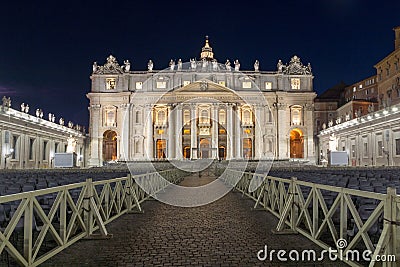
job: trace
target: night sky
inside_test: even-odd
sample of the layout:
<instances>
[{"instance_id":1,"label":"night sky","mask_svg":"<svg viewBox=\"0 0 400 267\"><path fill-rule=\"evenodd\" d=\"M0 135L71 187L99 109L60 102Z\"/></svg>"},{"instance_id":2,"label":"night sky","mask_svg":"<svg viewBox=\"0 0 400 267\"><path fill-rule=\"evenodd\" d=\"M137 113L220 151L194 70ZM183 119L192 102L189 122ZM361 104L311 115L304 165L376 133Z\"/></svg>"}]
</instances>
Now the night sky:
<instances>
[{"instance_id":1,"label":"night sky","mask_svg":"<svg viewBox=\"0 0 400 267\"><path fill-rule=\"evenodd\" d=\"M12 106L18 109L21 102L29 103L32 115L36 108L43 108L46 118L48 112L83 125L88 125L88 101L85 95L90 89L90 77L93 61L103 64L111 52L121 64L124 59L129 59L132 70L145 70L149 59L153 60L156 69L166 68L170 59L181 59L185 62L194 57L198 58L204 42L204 36L208 35L216 57L223 64L228 57L232 63L237 58L241 63L241 69L253 69L254 60L260 60L260 70L276 70L276 63L281 58L286 64L295 53L301 58L304 64L311 63L314 75L314 88L318 94L341 81L350 84L375 73L373 65L392 51L394 47L393 27L400 25L400 1L341 0L299 1L160 1L84 1L77 3L70 1L9 1L1 3L0 28L0 96L5 95L12 97Z\"/></svg>"}]
</instances>

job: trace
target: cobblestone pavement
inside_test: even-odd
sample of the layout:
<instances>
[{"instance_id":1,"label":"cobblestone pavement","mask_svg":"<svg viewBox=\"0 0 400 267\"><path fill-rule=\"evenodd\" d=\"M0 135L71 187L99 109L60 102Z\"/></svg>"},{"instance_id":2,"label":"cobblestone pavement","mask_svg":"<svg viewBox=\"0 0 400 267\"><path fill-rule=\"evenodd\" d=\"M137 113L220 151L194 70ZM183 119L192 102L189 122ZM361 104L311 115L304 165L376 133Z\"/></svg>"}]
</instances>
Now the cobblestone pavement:
<instances>
[{"instance_id":1,"label":"cobblestone pavement","mask_svg":"<svg viewBox=\"0 0 400 267\"><path fill-rule=\"evenodd\" d=\"M145 214L128 214L107 225L108 232L114 235L111 240L81 240L46 262L43 266L333 266L348 266L340 262L332 262L326 261L321 263L305 262L278 262L276 255L272 262L267 260L262 262L257 259L256 253L267 245L269 251L283 249L287 251L294 249L301 251L305 249L313 249L321 251L316 245L301 235L275 235L270 232L277 225L277 219L272 215L264 211L250 210L254 202L243 197L238 192L231 192L219 200L208 205L194 208L186 208L171 206L155 201L148 201L143 204ZM181 185L194 186L205 184L213 180L213 177L204 175L200 178L196 175L192 175L184 180Z\"/></svg>"}]
</instances>

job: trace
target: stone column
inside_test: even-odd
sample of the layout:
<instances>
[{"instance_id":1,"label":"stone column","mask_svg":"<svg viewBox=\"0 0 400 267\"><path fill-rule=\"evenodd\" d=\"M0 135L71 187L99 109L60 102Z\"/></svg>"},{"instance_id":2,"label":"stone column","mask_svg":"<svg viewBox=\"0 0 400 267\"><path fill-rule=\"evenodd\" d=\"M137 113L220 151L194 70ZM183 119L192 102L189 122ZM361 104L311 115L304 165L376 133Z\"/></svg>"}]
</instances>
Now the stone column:
<instances>
[{"instance_id":1,"label":"stone column","mask_svg":"<svg viewBox=\"0 0 400 267\"><path fill-rule=\"evenodd\" d=\"M101 158L102 156L101 151L99 151L100 144L102 147L102 142L101 138L103 133L100 133L99 130L100 124L102 120L100 115L101 107L99 104L92 104L89 109L90 113L90 126L89 130L90 140L90 156L88 164L90 166L100 166L102 165ZM27 159L26 163L30 162Z\"/></svg>"},{"instance_id":2,"label":"stone column","mask_svg":"<svg viewBox=\"0 0 400 267\"><path fill-rule=\"evenodd\" d=\"M177 159L181 159L183 158L182 145L182 104L178 104L176 108L175 107L176 117L176 122L174 126L172 127L176 127L174 132L175 134L175 141L176 139L175 148L175 158Z\"/></svg>"},{"instance_id":3,"label":"stone column","mask_svg":"<svg viewBox=\"0 0 400 267\"><path fill-rule=\"evenodd\" d=\"M131 115L129 104L122 104L120 107L120 112L117 111L118 116L117 125L119 130L120 128L120 138L118 139L119 143L117 147L118 149L117 158L121 159L122 160L128 160L130 157L130 150L132 147L131 140L129 136L130 134L130 122L131 118L130 113Z\"/></svg>"},{"instance_id":4,"label":"stone column","mask_svg":"<svg viewBox=\"0 0 400 267\"><path fill-rule=\"evenodd\" d=\"M238 159L240 159L242 158L241 141L241 136L242 132L241 123L240 111L240 107L241 106L237 105L235 115L235 150L236 156L234 156Z\"/></svg>"},{"instance_id":5,"label":"stone column","mask_svg":"<svg viewBox=\"0 0 400 267\"><path fill-rule=\"evenodd\" d=\"M146 140L146 159L151 160L153 159L154 148L153 131L153 109L151 105L147 105L146 107L146 111L145 118L147 119L146 126L146 132L145 136Z\"/></svg>"},{"instance_id":6,"label":"stone column","mask_svg":"<svg viewBox=\"0 0 400 267\"><path fill-rule=\"evenodd\" d=\"M197 159L197 108L195 104L192 104L191 107L191 159Z\"/></svg>"},{"instance_id":7,"label":"stone column","mask_svg":"<svg viewBox=\"0 0 400 267\"><path fill-rule=\"evenodd\" d=\"M212 108L212 126L211 130L212 140L212 157L213 159L217 159L218 157L218 107L219 107L217 103L213 103Z\"/></svg>"},{"instance_id":8,"label":"stone column","mask_svg":"<svg viewBox=\"0 0 400 267\"><path fill-rule=\"evenodd\" d=\"M234 141L233 125L234 120L233 115L233 110L232 112L233 105L230 103L227 104L226 121L227 142L226 159L229 160L233 158L234 158Z\"/></svg>"},{"instance_id":9,"label":"stone column","mask_svg":"<svg viewBox=\"0 0 400 267\"><path fill-rule=\"evenodd\" d=\"M173 159L174 157L174 147L175 141L174 132L174 128L176 125L175 121L175 117L176 111L172 109L175 108L171 105L169 105L168 108L168 152L167 150L168 159Z\"/></svg>"},{"instance_id":10,"label":"stone column","mask_svg":"<svg viewBox=\"0 0 400 267\"><path fill-rule=\"evenodd\" d=\"M259 159L261 158L263 145L261 125L263 123L262 114L262 108L260 105L256 104L255 106L254 104L255 117L254 126L255 132L254 137L255 139L253 143L254 143L254 157L255 159Z\"/></svg>"}]
</instances>

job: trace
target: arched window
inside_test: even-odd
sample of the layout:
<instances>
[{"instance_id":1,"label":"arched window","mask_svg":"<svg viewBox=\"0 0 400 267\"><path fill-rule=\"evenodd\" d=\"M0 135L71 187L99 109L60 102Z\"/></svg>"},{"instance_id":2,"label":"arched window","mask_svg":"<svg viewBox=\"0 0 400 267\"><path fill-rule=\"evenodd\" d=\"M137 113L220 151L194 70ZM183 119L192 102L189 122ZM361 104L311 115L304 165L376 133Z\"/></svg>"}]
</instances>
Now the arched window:
<instances>
[{"instance_id":1,"label":"arched window","mask_svg":"<svg viewBox=\"0 0 400 267\"><path fill-rule=\"evenodd\" d=\"M220 110L219 113L219 123L221 124L225 124L226 122L226 114L225 110Z\"/></svg>"},{"instance_id":2,"label":"arched window","mask_svg":"<svg viewBox=\"0 0 400 267\"><path fill-rule=\"evenodd\" d=\"M160 110L159 112L158 110L158 124L165 124L166 122L166 117L165 112L164 110Z\"/></svg>"},{"instance_id":3,"label":"arched window","mask_svg":"<svg viewBox=\"0 0 400 267\"><path fill-rule=\"evenodd\" d=\"M141 115L140 111L136 111L135 116L135 121L136 123L140 123L140 119Z\"/></svg>"},{"instance_id":4,"label":"arched window","mask_svg":"<svg viewBox=\"0 0 400 267\"><path fill-rule=\"evenodd\" d=\"M247 110L247 109L243 111L243 123L247 124L251 124L252 122L251 118L251 114L250 110Z\"/></svg>"},{"instance_id":5,"label":"arched window","mask_svg":"<svg viewBox=\"0 0 400 267\"><path fill-rule=\"evenodd\" d=\"M184 110L184 124L190 124L190 110Z\"/></svg>"},{"instance_id":6,"label":"arched window","mask_svg":"<svg viewBox=\"0 0 400 267\"><path fill-rule=\"evenodd\" d=\"M207 110L203 110L201 111L201 115L200 119L201 123L209 123L208 112Z\"/></svg>"},{"instance_id":7,"label":"arched window","mask_svg":"<svg viewBox=\"0 0 400 267\"><path fill-rule=\"evenodd\" d=\"M137 140L135 142L135 153L140 153L140 142L141 141Z\"/></svg>"}]
</instances>

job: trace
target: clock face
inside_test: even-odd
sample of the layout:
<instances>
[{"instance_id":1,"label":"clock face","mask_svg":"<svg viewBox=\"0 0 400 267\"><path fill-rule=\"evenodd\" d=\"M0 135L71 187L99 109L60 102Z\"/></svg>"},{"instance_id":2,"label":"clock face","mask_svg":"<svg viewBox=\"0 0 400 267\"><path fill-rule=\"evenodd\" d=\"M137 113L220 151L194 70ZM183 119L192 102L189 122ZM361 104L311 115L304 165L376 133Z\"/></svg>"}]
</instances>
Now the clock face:
<instances>
[{"instance_id":1,"label":"clock face","mask_svg":"<svg viewBox=\"0 0 400 267\"><path fill-rule=\"evenodd\" d=\"M292 78L291 81L291 88L294 89L298 89L296 90L300 89L300 79L298 78Z\"/></svg>"}]
</instances>

